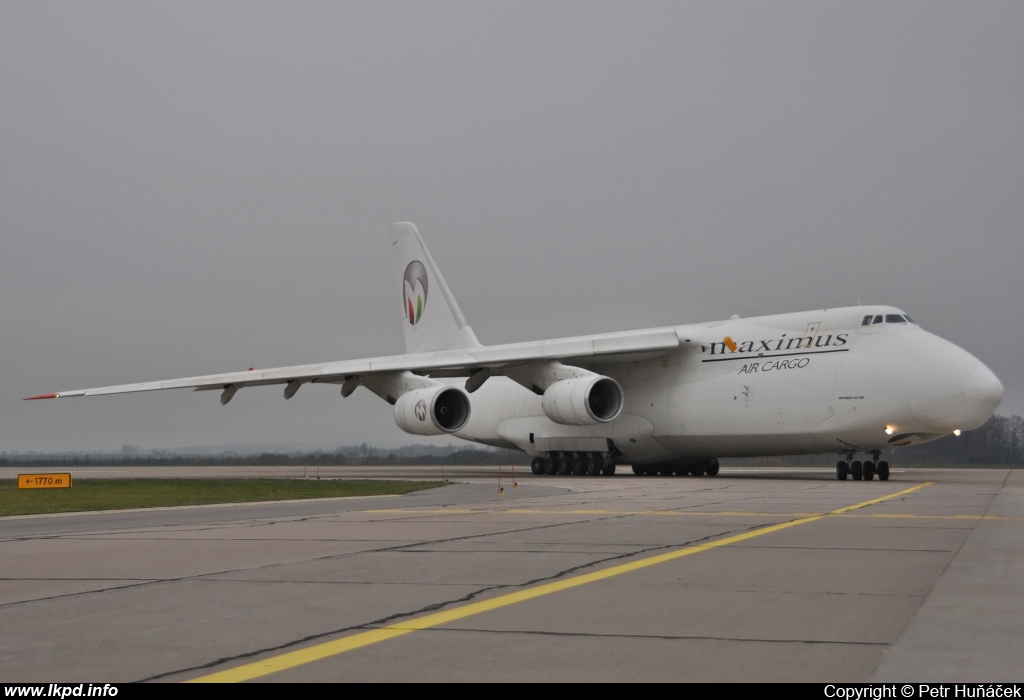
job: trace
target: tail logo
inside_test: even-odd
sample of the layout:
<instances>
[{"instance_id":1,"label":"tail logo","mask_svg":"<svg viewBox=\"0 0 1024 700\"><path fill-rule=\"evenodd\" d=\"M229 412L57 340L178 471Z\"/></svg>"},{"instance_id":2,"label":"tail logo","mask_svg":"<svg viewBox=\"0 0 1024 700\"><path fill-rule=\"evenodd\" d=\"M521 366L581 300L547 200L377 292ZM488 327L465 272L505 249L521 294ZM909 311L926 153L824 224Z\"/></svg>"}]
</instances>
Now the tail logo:
<instances>
[{"instance_id":1,"label":"tail logo","mask_svg":"<svg viewBox=\"0 0 1024 700\"><path fill-rule=\"evenodd\" d=\"M403 280L403 304L409 323L415 325L421 319L422 313L427 301L428 289L428 278L426 269L422 262L414 259L406 268Z\"/></svg>"}]
</instances>

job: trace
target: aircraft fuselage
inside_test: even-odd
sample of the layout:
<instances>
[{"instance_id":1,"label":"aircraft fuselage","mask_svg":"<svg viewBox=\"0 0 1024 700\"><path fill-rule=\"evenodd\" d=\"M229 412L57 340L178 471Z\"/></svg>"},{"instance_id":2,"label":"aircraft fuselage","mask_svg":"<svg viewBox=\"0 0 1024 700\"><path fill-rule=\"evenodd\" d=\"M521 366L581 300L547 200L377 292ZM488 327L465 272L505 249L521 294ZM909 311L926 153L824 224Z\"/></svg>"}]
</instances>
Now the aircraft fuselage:
<instances>
[{"instance_id":1,"label":"aircraft fuselage","mask_svg":"<svg viewBox=\"0 0 1024 700\"><path fill-rule=\"evenodd\" d=\"M664 354L580 365L617 380L623 389L624 405L621 414L611 423L581 426L561 425L550 420L541 408L541 396L504 377L492 377L472 397L472 415L467 425L455 435L469 440L521 449L536 457L552 451L605 451L610 440L619 462L653 464L706 458L879 451L921 442L979 426L989 418L1002 397L1002 386L992 372L973 355L909 322L897 308L871 305L675 326L679 338L702 338L700 348L684 346Z\"/></svg>"}]
</instances>

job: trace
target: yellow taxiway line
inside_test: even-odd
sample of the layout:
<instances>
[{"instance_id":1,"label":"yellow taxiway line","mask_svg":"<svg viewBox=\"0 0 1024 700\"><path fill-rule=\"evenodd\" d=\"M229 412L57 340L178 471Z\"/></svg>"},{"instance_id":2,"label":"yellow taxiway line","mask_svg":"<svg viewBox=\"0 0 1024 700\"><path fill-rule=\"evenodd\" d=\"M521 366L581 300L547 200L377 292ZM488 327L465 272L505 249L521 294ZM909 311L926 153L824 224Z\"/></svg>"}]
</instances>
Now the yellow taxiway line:
<instances>
[{"instance_id":1,"label":"yellow taxiway line","mask_svg":"<svg viewBox=\"0 0 1024 700\"><path fill-rule=\"evenodd\" d=\"M840 515L917 491L933 482L926 482L905 490L825 513L820 513L687 547L589 573L576 576L430 614L264 659L190 680L189 682L238 682L250 680L317 661L370 645L544 596L646 568L701 552L737 543L832 516Z\"/></svg>"},{"instance_id":2,"label":"yellow taxiway line","mask_svg":"<svg viewBox=\"0 0 1024 700\"><path fill-rule=\"evenodd\" d=\"M441 509L416 509L381 509L358 511L360 513L422 515L449 514L463 515L467 514L482 515L488 514L509 515L562 515L569 516L586 515L609 516L642 516L663 517L667 516L686 517L700 516L723 517L786 517L799 518L825 515L852 518L993 521L1024 522L1024 517L1016 516L1002 516L982 514L960 514L938 515L900 513L883 513L859 514L832 512L828 513L812 512L765 512L755 511L645 510L637 511L598 509L540 509L532 508L463 510Z\"/></svg>"}]
</instances>

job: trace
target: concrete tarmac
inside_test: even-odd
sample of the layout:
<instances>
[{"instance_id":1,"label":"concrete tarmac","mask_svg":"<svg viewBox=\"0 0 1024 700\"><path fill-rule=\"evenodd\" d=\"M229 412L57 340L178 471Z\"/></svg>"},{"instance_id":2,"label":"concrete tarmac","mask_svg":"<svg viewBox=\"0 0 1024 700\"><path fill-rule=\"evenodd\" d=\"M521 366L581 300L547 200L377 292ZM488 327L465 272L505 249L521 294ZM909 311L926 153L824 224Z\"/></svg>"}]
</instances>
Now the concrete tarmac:
<instances>
[{"instance_id":1,"label":"concrete tarmac","mask_svg":"<svg viewBox=\"0 0 1024 700\"><path fill-rule=\"evenodd\" d=\"M232 680L283 681L950 681L1020 681L1024 620L1024 470L895 470L889 482L836 482L830 470L724 469L718 477L536 477L517 468L518 488L506 477L499 495L495 469L445 468L451 486L402 496L0 518L0 681L183 681L225 672ZM395 468L387 476L436 478L439 468Z\"/></svg>"}]
</instances>

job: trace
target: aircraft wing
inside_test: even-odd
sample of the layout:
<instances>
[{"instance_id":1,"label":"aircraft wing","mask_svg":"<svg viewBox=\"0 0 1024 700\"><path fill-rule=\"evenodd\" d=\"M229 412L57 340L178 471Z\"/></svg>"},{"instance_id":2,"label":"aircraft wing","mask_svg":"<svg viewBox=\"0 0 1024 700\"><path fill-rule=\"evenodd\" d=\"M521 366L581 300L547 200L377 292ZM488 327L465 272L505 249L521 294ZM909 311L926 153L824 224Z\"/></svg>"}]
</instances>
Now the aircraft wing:
<instances>
[{"instance_id":1,"label":"aircraft wing","mask_svg":"<svg viewBox=\"0 0 1024 700\"><path fill-rule=\"evenodd\" d=\"M501 368L545 360L562 361L571 364L632 359L649 354L671 351L691 342L691 338L681 338L675 327L653 329L500 345L484 346L266 369L261 369L59 392L28 397L29 400L128 393L170 389L191 388L195 390L228 390L232 393L242 387L289 383L295 391L303 383L325 383L342 384L354 377L381 373L409 371L419 375L436 376L468 376L478 369L488 368L500 375ZM690 344L699 348L699 340Z\"/></svg>"}]
</instances>

